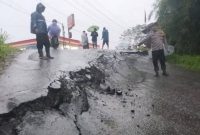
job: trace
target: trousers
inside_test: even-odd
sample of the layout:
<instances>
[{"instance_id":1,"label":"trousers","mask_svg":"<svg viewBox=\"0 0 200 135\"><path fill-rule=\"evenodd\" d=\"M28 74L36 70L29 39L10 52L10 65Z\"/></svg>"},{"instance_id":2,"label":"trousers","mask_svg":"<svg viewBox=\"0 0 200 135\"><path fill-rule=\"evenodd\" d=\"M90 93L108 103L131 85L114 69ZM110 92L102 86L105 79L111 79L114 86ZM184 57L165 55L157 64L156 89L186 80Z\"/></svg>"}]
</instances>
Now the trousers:
<instances>
[{"instance_id":1,"label":"trousers","mask_svg":"<svg viewBox=\"0 0 200 135\"><path fill-rule=\"evenodd\" d=\"M160 49L162 50L158 50L152 51L152 60L155 72L158 72L159 70L158 62L160 62L161 68L163 72L166 72L166 64L165 63L166 61L164 53L164 49Z\"/></svg>"}]
</instances>

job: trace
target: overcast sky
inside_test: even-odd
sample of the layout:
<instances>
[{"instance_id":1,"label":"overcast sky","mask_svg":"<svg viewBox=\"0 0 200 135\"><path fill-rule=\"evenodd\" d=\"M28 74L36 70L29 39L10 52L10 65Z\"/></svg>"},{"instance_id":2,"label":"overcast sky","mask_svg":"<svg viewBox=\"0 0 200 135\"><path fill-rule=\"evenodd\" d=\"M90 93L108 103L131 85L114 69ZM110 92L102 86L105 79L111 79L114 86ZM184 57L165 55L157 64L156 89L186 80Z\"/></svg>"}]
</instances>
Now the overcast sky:
<instances>
[{"instance_id":1,"label":"overcast sky","mask_svg":"<svg viewBox=\"0 0 200 135\"><path fill-rule=\"evenodd\" d=\"M87 30L88 27L92 25L97 25L100 27L99 34L98 43L102 43L101 38L102 28L105 27L109 30L111 46L116 46L117 42L119 41L119 37L122 32L126 29L135 25L144 23L144 10L146 10L147 14L151 11L152 5L155 0L0 0L0 15L1 19L0 23L0 27L9 34L9 42L13 41L17 41L26 39L35 38L35 36L30 33L30 14L35 11L37 3L42 2L46 6L46 10L43 14L45 17L48 25L50 24L52 19L56 19L60 22L67 26L67 17L74 12L75 16L75 20L76 24L72 31L74 38L79 40L83 30Z\"/></svg>"}]
</instances>

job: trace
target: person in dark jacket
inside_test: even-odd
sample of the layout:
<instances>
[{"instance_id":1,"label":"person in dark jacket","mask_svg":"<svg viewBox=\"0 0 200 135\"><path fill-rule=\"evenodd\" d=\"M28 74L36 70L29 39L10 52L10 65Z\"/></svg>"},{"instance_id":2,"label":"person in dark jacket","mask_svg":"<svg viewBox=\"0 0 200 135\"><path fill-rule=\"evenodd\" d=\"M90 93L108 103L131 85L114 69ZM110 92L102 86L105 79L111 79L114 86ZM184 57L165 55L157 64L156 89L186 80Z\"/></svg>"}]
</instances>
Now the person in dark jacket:
<instances>
[{"instance_id":1,"label":"person in dark jacket","mask_svg":"<svg viewBox=\"0 0 200 135\"><path fill-rule=\"evenodd\" d=\"M103 41L102 50L104 46L106 44L109 50L109 34L108 30L104 27L103 29L102 36Z\"/></svg>"},{"instance_id":2,"label":"person in dark jacket","mask_svg":"<svg viewBox=\"0 0 200 135\"><path fill-rule=\"evenodd\" d=\"M97 39L98 35L96 27L92 33L91 32L92 40L93 48L97 48Z\"/></svg>"},{"instance_id":3,"label":"person in dark jacket","mask_svg":"<svg viewBox=\"0 0 200 135\"><path fill-rule=\"evenodd\" d=\"M47 59L45 58L53 59L53 57L51 57L50 52L50 42L48 36L47 26L44 16L42 15L43 11L44 13L45 7L42 3L38 3L36 7L36 11L31 14L31 33L36 34L37 47L40 59ZM45 46L46 56L47 57L44 57L43 52L43 45Z\"/></svg>"}]
</instances>

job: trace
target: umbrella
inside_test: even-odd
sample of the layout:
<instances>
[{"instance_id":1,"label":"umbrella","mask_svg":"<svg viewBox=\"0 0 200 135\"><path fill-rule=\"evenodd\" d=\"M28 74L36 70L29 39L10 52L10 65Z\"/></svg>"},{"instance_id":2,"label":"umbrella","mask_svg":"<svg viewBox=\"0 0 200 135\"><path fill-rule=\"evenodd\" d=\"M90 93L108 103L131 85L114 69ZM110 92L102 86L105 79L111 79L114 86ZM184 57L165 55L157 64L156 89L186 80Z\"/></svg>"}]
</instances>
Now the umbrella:
<instances>
[{"instance_id":1,"label":"umbrella","mask_svg":"<svg viewBox=\"0 0 200 135\"><path fill-rule=\"evenodd\" d=\"M99 30L99 27L95 25L90 26L87 30L89 32L93 32L95 30L93 29Z\"/></svg>"}]
</instances>

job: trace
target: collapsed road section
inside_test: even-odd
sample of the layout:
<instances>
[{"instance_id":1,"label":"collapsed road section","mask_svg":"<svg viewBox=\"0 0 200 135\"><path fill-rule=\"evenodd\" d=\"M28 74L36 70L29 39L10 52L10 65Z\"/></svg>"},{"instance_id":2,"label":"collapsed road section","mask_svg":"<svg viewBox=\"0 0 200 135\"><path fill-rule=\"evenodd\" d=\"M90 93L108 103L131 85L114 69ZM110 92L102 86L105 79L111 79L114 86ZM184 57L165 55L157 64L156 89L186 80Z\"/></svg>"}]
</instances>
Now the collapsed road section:
<instances>
[{"instance_id":1,"label":"collapsed road section","mask_svg":"<svg viewBox=\"0 0 200 135\"><path fill-rule=\"evenodd\" d=\"M23 103L16 107L8 113L0 115L0 135L77 135L100 134L121 134L124 125L126 125L132 118L132 113L131 106L126 104L128 99L125 97L130 97L132 100L135 95L131 90L139 83L144 81L144 74L138 71L133 67L127 63L127 61L115 53L107 52L88 64L91 66L77 71L73 71L67 72L63 71L58 80L53 81L49 86L47 95L28 102ZM127 112L128 116L126 114L122 115L128 118L119 117L123 111ZM130 102L133 106L134 102L130 101ZM136 60L132 59L129 63Z\"/></svg>"}]
</instances>

